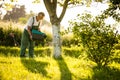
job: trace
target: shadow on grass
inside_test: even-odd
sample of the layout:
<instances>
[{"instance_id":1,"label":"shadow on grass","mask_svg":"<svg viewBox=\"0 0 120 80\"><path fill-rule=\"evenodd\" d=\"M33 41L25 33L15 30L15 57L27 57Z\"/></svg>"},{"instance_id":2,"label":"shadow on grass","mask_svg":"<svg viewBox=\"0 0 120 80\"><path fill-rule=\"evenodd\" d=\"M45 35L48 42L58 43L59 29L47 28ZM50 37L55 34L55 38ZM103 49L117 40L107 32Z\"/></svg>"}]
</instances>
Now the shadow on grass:
<instances>
[{"instance_id":1,"label":"shadow on grass","mask_svg":"<svg viewBox=\"0 0 120 80\"><path fill-rule=\"evenodd\" d=\"M29 58L31 59L21 58L21 61L24 66L29 70L27 71L31 71L33 73L37 73L41 74L46 77L50 78L51 77L47 76L47 70L46 72L45 67L49 64L46 62L36 61L35 59Z\"/></svg>"},{"instance_id":2,"label":"shadow on grass","mask_svg":"<svg viewBox=\"0 0 120 80\"><path fill-rule=\"evenodd\" d=\"M93 68L94 73L92 79L95 80L120 80L120 70L116 68L112 67L108 67L100 68L100 69L96 67Z\"/></svg>"},{"instance_id":3,"label":"shadow on grass","mask_svg":"<svg viewBox=\"0 0 120 80\"><path fill-rule=\"evenodd\" d=\"M72 80L72 75L66 63L65 62L63 57L58 58L60 59L55 59L57 62L58 63L61 74L61 80Z\"/></svg>"},{"instance_id":4,"label":"shadow on grass","mask_svg":"<svg viewBox=\"0 0 120 80\"><path fill-rule=\"evenodd\" d=\"M115 58L112 60L118 63L120 63L120 58Z\"/></svg>"}]
</instances>

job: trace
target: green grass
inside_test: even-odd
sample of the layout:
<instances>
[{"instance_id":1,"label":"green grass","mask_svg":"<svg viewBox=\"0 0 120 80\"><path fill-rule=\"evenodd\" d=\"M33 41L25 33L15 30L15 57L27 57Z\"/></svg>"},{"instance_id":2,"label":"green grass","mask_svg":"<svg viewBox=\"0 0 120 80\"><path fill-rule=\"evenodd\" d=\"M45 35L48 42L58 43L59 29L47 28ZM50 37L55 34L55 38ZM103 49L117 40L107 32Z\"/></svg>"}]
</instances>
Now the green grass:
<instances>
[{"instance_id":1,"label":"green grass","mask_svg":"<svg viewBox=\"0 0 120 80\"><path fill-rule=\"evenodd\" d=\"M96 66L92 63L87 61L80 60L75 58L68 57L64 57L61 59L55 59L51 57L37 57L33 59L26 58L22 58L22 59L18 57L5 57L1 56L0 59L0 80L73 80L71 79L76 80L85 79L89 77L90 78L92 76L91 71L93 70L90 68ZM88 64L85 64L86 63Z\"/></svg>"},{"instance_id":2,"label":"green grass","mask_svg":"<svg viewBox=\"0 0 120 80\"><path fill-rule=\"evenodd\" d=\"M0 46L0 80L119 80L120 78L120 63L119 50L116 50L116 56L115 61L106 67L104 68L98 68L96 64L88 59L87 58L83 49L81 48L62 48L63 50L62 58L58 59L54 59L51 55L52 55L52 48L50 47L43 47L45 48L39 47L35 47L35 54L37 55L39 55L32 59L27 57L25 58L20 58L19 56L20 48L18 47L8 47ZM78 54L79 52L79 56Z\"/></svg>"},{"instance_id":3,"label":"green grass","mask_svg":"<svg viewBox=\"0 0 120 80\"><path fill-rule=\"evenodd\" d=\"M119 80L120 78L120 64L118 63L112 63L109 68L98 69L96 68L96 64L88 60L74 58L66 56L64 56L60 59L55 59L51 57L37 57L33 59L26 58L12 57L9 56L9 57L0 56L0 80Z\"/></svg>"}]
</instances>

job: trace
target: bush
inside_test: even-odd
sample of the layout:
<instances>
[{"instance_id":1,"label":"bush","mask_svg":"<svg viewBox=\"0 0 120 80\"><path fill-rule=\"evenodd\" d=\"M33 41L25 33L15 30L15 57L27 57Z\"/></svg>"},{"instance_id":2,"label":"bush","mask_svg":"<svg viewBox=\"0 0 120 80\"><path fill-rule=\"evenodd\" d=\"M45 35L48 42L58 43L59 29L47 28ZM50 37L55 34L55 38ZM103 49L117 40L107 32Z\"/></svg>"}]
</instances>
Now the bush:
<instances>
[{"instance_id":1,"label":"bush","mask_svg":"<svg viewBox=\"0 0 120 80\"><path fill-rule=\"evenodd\" d=\"M77 45L77 46L81 46L80 42L77 40L76 39L73 35L73 33L65 32L67 31L63 31L61 32L62 36L62 46L69 47L73 47Z\"/></svg>"},{"instance_id":2,"label":"bush","mask_svg":"<svg viewBox=\"0 0 120 80\"><path fill-rule=\"evenodd\" d=\"M88 58L97 63L99 67L100 66L105 66L111 61L110 57L113 55L113 51L112 51L114 46L118 41L117 36L114 32L114 28L109 25L105 25L103 16L92 17L90 14L86 14L82 16L78 15L77 17L78 17L76 21L71 22L71 24L73 28L72 30L76 39L79 43L81 41L83 45L86 49L87 50Z\"/></svg>"},{"instance_id":3,"label":"bush","mask_svg":"<svg viewBox=\"0 0 120 80\"><path fill-rule=\"evenodd\" d=\"M62 48L64 55L73 57L78 58L82 55L80 54L83 54L84 50L82 47L73 47L69 48L67 47L63 47L63 50ZM85 57L85 56L84 55L84 57Z\"/></svg>"},{"instance_id":4,"label":"bush","mask_svg":"<svg viewBox=\"0 0 120 80\"><path fill-rule=\"evenodd\" d=\"M0 25L1 23L0 28L0 46L16 46L17 43L17 46L20 46L21 42L21 38L23 29L23 27L20 27L24 25L22 24L10 22L2 22L1 20ZM53 41L52 40L51 34L46 32L47 36L47 38L43 41L36 41L36 44L34 45L39 46L46 46L44 45L48 46L52 44L49 43ZM12 35L14 35L14 39L13 36Z\"/></svg>"},{"instance_id":5,"label":"bush","mask_svg":"<svg viewBox=\"0 0 120 80\"><path fill-rule=\"evenodd\" d=\"M67 34L69 35L63 35L62 38L62 46L72 47L70 46L74 45L72 43L73 41L74 43L72 34Z\"/></svg>"},{"instance_id":6,"label":"bush","mask_svg":"<svg viewBox=\"0 0 120 80\"><path fill-rule=\"evenodd\" d=\"M0 25L0 45L7 46L15 46L15 42L16 43L18 47L20 45L21 35L22 34L21 29L18 29L17 26L14 27L11 22L10 24L4 25L0 24L3 26L1 27Z\"/></svg>"},{"instance_id":7,"label":"bush","mask_svg":"<svg viewBox=\"0 0 120 80\"><path fill-rule=\"evenodd\" d=\"M21 17L20 19L19 17L19 22L23 24L26 24L27 22L27 18Z\"/></svg>"},{"instance_id":8,"label":"bush","mask_svg":"<svg viewBox=\"0 0 120 80\"><path fill-rule=\"evenodd\" d=\"M1 41L3 41L4 35L3 28L0 28L0 39L0 43L3 43Z\"/></svg>"}]
</instances>

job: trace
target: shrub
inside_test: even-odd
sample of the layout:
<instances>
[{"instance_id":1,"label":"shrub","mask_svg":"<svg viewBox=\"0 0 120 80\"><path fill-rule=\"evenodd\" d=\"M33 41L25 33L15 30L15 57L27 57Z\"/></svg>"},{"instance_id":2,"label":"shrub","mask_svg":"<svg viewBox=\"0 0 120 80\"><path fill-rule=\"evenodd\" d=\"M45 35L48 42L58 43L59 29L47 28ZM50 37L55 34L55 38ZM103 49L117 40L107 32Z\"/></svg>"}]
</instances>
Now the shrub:
<instances>
[{"instance_id":1,"label":"shrub","mask_svg":"<svg viewBox=\"0 0 120 80\"><path fill-rule=\"evenodd\" d=\"M92 17L90 14L86 14L82 16L78 15L76 20L71 22L72 28L73 26L72 30L77 41L78 39L79 43L81 41L83 45L86 49L87 50L88 58L95 62L101 67L101 66L105 66L111 61L110 57L113 55L113 51L112 51L114 46L118 41L118 40L115 33L114 32L114 28L109 25L105 25L103 16Z\"/></svg>"},{"instance_id":2,"label":"shrub","mask_svg":"<svg viewBox=\"0 0 120 80\"><path fill-rule=\"evenodd\" d=\"M0 28L0 39L0 43L3 43L1 41L3 41L4 35L3 28Z\"/></svg>"},{"instance_id":3,"label":"shrub","mask_svg":"<svg viewBox=\"0 0 120 80\"><path fill-rule=\"evenodd\" d=\"M64 47L62 48L64 55L73 57L78 58L83 55L84 51L85 50L81 47L75 47L67 48L69 47ZM85 57L85 56L84 55L84 57Z\"/></svg>"},{"instance_id":4,"label":"shrub","mask_svg":"<svg viewBox=\"0 0 120 80\"><path fill-rule=\"evenodd\" d=\"M73 39L72 41L73 37L71 34L67 34L69 35L63 35L62 38L62 46L64 46L71 47L72 43Z\"/></svg>"},{"instance_id":5,"label":"shrub","mask_svg":"<svg viewBox=\"0 0 120 80\"><path fill-rule=\"evenodd\" d=\"M62 36L62 46L68 47L81 46L80 42L78 40L77 41L73 35L74 34L70 32L70 33L65 30L66 31L63 31L61 32Z\"/></svg>"},{"instance_id":6,"label":"shrub","mask_svg":"<svg viewBox=\"0 0 120 80\"><path fill-rule=\"evenodd\" d=\"M0 27L0 45L5 46L15 46L15 43L19 44L16 46L20 46L21 40L22 32L24 28L20 26L23 26L23 24L16 23L10 22L5 22L1 21L0 24L1 24ZM39 46L46 46L44 45L48 46L52 44L49 44L52 42L52 38L51 34L47 32L49 30L46 30L47 38L43 41L36 41L36 44L34 45ZM14 39L11 35L11 33L14 34Z\"/></svg>"},{"instance_id":7,"label":"shrub","mask_svg":"<svg viewBox=\"0 0 120 80\"><path fill-rule=\"evenodd\" d=\"M15 27L11 24L13 23L7 23L9 24L2 23L1 25L3 26L0 26L0 32L1 36L0 39L1 37L0 41L0 45L7 46L15 46L16 41L19 45L20 44L20 40L22 32L20 31L22 30L17 28L19 27L15 26ZM14 35L14 37L12 36L13 35ZM12 33L12 35L11 34Z\"/></svg>"},{"instance_id":8,"label":"shrub","mask_svg":"<svg viewBox=\"0 0 120 80\"><path fill-rule=\"evenodd\" d=\"M19 22L23 24L26 24L27 22L27 18L21 17L20 19L19 17Z\"/></svg>"}]
</instances>

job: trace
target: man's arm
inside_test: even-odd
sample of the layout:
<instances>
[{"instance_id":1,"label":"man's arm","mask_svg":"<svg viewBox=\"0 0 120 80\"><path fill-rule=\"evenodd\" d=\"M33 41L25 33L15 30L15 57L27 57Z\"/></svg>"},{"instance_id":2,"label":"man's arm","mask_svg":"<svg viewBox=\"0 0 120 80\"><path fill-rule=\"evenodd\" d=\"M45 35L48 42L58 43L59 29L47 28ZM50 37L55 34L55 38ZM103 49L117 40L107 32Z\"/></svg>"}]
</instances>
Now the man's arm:
<instances>
[{"instance_id":1,"label":"man's arm","mask_svg":"<svg viewBox=\"0 0 120 80\"><path fill-rule=\"evenodd\" d=\"M31 27L29 25L27 30L31 40L32 40L32 36Z\"/></svg>"},{"instance_id":2,"label":"man's arm","mask_svg":"<svg viewBox=\"0 0 120 80\"><path fill-rule=\"evenodd\" d=\"M40 20L38 31L41 31L41 27L42 27L43 20Z\"/></svg>"},{"instance_id":3,"label":"man's arm","mask_svg":"<svg viewBox=\"0 0 120 80\"><path fill-rule=\"evenodd\" d=\"M33 21L33 17L29 18L29 19L27 23L27 29L25 30L27 30L31 40L32 40L32 34L31 30Z\"/></svg>"}]
</instances>

